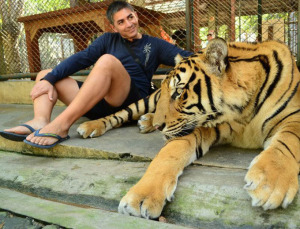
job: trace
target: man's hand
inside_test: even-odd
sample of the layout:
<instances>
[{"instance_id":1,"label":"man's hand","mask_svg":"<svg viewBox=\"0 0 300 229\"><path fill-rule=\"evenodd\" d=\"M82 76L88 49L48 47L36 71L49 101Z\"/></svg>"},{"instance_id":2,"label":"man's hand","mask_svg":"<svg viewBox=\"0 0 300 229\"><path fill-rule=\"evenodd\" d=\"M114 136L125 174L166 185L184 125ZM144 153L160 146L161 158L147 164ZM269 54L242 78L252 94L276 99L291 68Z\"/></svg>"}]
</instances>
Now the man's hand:
<instances>
[{"instance_id":1,"label":"man's hand","mask_svg":"<svg viewBox=\"0 0 300 229\"><path fill-rule=\"evenodd\" d=\"M46 80L42 80L35 84L35 85L31 91L30 95L32 99L33 100L40 96L44 94L48 94L48 97L51 102L53 99L54 86L51 83Z\"/></svg>"}]
</instances>

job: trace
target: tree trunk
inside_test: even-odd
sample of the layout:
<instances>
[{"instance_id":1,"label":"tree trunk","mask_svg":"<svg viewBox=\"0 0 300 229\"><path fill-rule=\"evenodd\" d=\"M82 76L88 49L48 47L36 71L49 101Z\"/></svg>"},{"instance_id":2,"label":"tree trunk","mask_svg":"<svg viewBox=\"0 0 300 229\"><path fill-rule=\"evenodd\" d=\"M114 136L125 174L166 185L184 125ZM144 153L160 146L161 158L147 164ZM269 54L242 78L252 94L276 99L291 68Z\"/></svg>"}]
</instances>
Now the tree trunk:
<instances>
[{"instance_id":1,"label":"tree trunk","mask_svg":"<svg viewBox=\"0 0 300 229\"><path fill-rule=\"evenodd\" d=\"M6 74L7 72L6 65L7 67L6 62L4 56L4 51L3 42L2 33L0 33L0 75Z\"/></svg>"},{"instance_id":2,"label":"tree trunk","mask_svg":"<svg viewBox=\"0 0 300 229\"><path fill-rule=\"evenodd\" d=\"M18 17L22 14L24 4L24 0L0 0L0 13L2 20L2 29L1 33L2 39L2 44L5 62L7 63L6 69L6 73L16 73L21 72L21 65L19 49L19 37L21 28L20 23L17 22Z\"/></svg>"}]
</instances>

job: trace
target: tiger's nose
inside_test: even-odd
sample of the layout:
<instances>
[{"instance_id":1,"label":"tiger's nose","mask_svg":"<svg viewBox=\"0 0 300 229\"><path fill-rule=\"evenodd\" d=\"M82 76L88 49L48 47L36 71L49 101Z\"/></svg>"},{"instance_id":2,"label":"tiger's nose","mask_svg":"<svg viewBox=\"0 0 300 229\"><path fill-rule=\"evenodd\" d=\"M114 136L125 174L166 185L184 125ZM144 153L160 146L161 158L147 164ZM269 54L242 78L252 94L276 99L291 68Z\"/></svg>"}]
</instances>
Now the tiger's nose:
<instances>
[{"instance_id":1,"label":"tiger's nose","mask_svg":"<svg viewBox=\"0 0 300 229\"><path fill-rule=\"evenodd\" d=\"M163 123L161 124L156 124L154 127L159 130L162 131L166 125L167 124Z\"/></svg>"}]
</instances>

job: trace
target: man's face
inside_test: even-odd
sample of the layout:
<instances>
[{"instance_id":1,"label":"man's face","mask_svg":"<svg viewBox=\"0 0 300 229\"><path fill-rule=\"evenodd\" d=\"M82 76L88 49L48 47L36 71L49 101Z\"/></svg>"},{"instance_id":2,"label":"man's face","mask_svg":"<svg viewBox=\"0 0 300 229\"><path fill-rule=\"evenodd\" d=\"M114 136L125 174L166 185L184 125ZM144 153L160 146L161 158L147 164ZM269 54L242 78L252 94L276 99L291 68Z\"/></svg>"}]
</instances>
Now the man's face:
<instances>
[{"instance_id":1,"label":"man's face","mask_svg":"<svg viewBox=\"0 0 300 229\"><path fill-rule=\"evenodd\" d=\"M124 8L113 15L113 19L114 23L115 24L111 25L113 30L116 32L120 33L120 35L124 38L130 40L139 38L138 37L138 27L139 27L137 14L129 9L128 8Z\"/></svg>"}]
</instances>

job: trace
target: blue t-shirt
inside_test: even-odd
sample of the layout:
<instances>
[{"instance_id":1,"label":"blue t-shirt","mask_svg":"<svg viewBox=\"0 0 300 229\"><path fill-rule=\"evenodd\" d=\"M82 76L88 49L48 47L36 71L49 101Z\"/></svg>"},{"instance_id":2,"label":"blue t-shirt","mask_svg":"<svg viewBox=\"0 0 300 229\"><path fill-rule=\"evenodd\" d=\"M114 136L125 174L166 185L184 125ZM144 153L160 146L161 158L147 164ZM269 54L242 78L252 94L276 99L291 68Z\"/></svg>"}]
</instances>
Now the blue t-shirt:
<instances>
[{"instance_id":1,"label":"blue t-shirt","mask_svg":"<svg viewBox=\"0 0 300 229\"><path fill-rule=\"evenodd\" d=\"M118 58L139 90L142 97L148 96L149 92L151 79L160 64L171 66L175 66L174 58L178 53L182 56L188 56L192 54L191 52L183 50L159 38L143 35L141 39L136 39L131 42L122 38L119 33L105 33L98 38L89 46L84 50L77 53L69 57L58 65L49 73L43 78L54 85L58 81L92 65L104 54L110 54ZM127 42L132 50L146 69L146 75L142 68L134 59L123 42Z\"/></svg>"}]
</instances>

